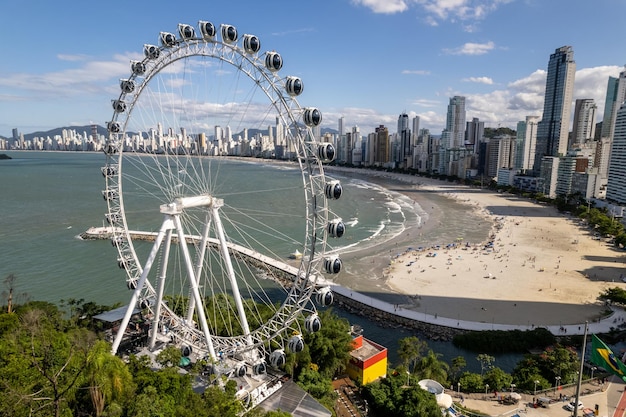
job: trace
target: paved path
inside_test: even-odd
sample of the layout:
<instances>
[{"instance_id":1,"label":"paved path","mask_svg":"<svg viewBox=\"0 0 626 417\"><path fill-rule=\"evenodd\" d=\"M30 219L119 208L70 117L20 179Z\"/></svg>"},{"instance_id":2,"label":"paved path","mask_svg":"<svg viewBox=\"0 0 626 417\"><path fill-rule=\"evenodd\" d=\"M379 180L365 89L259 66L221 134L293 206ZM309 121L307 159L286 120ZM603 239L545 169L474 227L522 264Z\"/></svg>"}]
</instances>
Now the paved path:
<instances>
[{"instance_id":1,"label":"paved path","mask_svg":"<svg viewBox=\"0 0 626 417\"><path fill-rule=\"evenodd\" d=\"M400 317L437 325L466 330L474 330L478 331L489 330L529 330L534 327L527 325L503 324L469 321L443 317L429 314L395 306L392 304L337 285L331 284L332 290L341 295L390 314L394 314ZM616 327L618 322L626 321L626 311L622 308L611 308L612 313L599 321L588 323L588 334L608 333L612 328ZM584 335L585 322L580 324L560 325L540 325L555 335Z\"/></svg>"},{"instance_id":2,"label":"paved path","mask_svg":"<svg viewBox=\"0 0 626 417\"><path fill-rule=\"evenodd\" d=\"M569 417L574 414L564 408L566 402L555 401L547 408L534 408L525 406L532 401L532 395L522 394L523 398L517 405L503 405L493 400L492 395L485 396L478 394L464 395L464 406L469 409L479 411L485 415L496 417L510 417L516 414L522 417ZM581 388L581 393L588 389L596 392L586 395L581 395L579 399L583 403L585 408L593 409L597 403L599 410L598 417L624 417L626 408L626 395L624 391L626 385L621 379L612 376L603 388L595 383L585 383ZM560 393L570 396L574 395L575 387L564 388ZM540 395L556 399L557 395L552 393ZM582 410L578 410L578 416L582 417ZM458 397L454 400L459 401ZM598 391L601 387L603 390Z\"/></svg>"}]
</instances>

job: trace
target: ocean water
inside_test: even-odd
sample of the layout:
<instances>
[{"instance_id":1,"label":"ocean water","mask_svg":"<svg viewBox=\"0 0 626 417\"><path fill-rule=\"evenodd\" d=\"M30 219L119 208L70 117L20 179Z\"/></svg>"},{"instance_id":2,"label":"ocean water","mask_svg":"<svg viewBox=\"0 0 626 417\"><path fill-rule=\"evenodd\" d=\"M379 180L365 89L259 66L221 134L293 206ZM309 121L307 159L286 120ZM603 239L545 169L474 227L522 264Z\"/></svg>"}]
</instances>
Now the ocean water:
<instances>
[{"instance_id":1,"label":"ocean water","mask_svg":"<svg viewBox=\"0 0 626 417\"><path fill-rule=\"evenodd\" d=\"M43 300L55 303L72 298L105 304L126 303L130 296L125 284L125 272L117 267L117 252L108 241L83 241L77 236L90 227L103 225L106 206L101 193L105 183L99 169L106 162L102 153L88 153L15 151L6 153L14 159L0 161L0 277L3 281L10 274L16 275L15 292L16 301ZM357 280L365 271L350 254L367 247L385 248L385 257L390 252L384 244L402 235L408 228L430 220L421 206L392 189L385 189L358 178L331 173L342 181L344 195L340 200L331 202L331 210L347 224L346 237L330 242L332 247L345 255L344 260L353 275L350 280ZM430 195L422 204L433 204L440 210L439 225L426 235L419 235L404 243L415 246L451 242L460 234L470 241L483 241L490 229L487 221L477 226L479 217L468 211L467 207L436 195ZM246 200L245 195L229 194L228 199L239 198L238 205L254 208L261 198L269 198L279 207L300 196L274 190L287 189L281 182L299 174L292 169L281 166L236 161L222 164L220 177L230 181L226 190L238 188L237 181L249 182L251 178L269 178L279 186L263 185L269 190ZM351 316L335 310L365 328L367 337L388 346L392 362L396 359L397 339L411 334L377 327L363 318ZM459 355L466 356L471 367L476 355L457 350L450 343L432 342L430 346L447 360ZM284 240L271 244L274 251L286 256L297 248L296 242ZM298 226L279 216L272 227L278 230ZM512 367L512 357L502 357L497 364L505 369ZM0 292L6 292L6 287L0 280ZM269 217L263 223L272 221ZM5 303L4 294L0 299Z\"/></svg>"}]
</instances>

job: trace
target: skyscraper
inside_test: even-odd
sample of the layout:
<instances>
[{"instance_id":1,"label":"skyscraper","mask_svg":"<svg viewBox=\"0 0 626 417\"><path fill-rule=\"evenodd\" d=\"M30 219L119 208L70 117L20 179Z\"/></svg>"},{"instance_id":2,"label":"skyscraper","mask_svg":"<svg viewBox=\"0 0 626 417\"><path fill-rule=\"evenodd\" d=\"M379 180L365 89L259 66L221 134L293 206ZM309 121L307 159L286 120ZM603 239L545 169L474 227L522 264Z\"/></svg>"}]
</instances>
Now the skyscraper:
<instances>
[{"instance_id":1,"label":"skyscraper","mask_svg":"<svg viewBox=\"0 0 626 417\"><path fill-rule=\"evenodd\" d=\"M484 135L484 122L480 122L478 118L472 118L472 122L467 122L466 130L465 145L466 148L474 153L478 153L478 147Z\"/></svg>"},{"instance_id":2,"label":"skyscraper","mask_svg":"<svg viewBox=\"0 0 626 417\"><path fill-rule=\"evenodd\" d=\"M466 124L465 97L461 96L455 96L450 99L447 112L446 126L444 131L442 134L442 145L445 149L462 147L464 143L465 130Z\"/></svg>"},{"instance_id":3,"label":"skyscraper","mask_svg":"<svg viewBox=\"0 0 626 417\"><path fill-rule=\"evenodd\" d=\"M541 170L541 161L543 157L565 155L567 150L569 129L569 124L573 94L574 81L576 68L572 46L563 46L550 55L547 74L543 113L542 119L538 125L535 159L533 169L538 174Z\"/></svg>"},{"instance_id":4,"label":"skyscraper","mask_svg":"<svg viewBox=\"0 0 626 417\"><path fill-rule=\"evenodd\" d=\"M606 198L610 201L619 204L626 204L626 175L623 174L626 170L626 102L619 109L616 114L616 119L614 129L614 134L608 170L608 177Z\"/></svg>"},{"instance_id":5,"label":"skyscraper","mask_svg":"<svg viewBox=\"0 0 626 417\"><path fill-rule=\"evenodd\" d=\"M375 129L375 155L374 162L381 166L389 162L389 134L388 129L383 125L381 125Z\"/></svg>"},{"instance_id":6,"label":"skyscraper","mask_svg":"<svg viewBox=\"0 0 626 417\"><path fill-rule=\"evenodd\" d=\"M590 142L594 139L595 133L596 115L597 107L593 99L578 99L576 100L572 132L572 142L569 146L569 148L577 148L586 143Z\"/></svg>"},{"instance_id":7,"label":"skyscraper","mask_svg":"<svg viewBox=\"0 0 626 417\"><path fill-rule=\"evenodd\" d=\"M601 136L603 138L612 138L617 112L626 98L626 70L619 73L619 78L609 77L605 102Z\"/></svg>"},{"instance_id":8,"label":"skyscraper","mask_svg":"<svg viewBox=\"0 0 626 417\"><path fill-rule=\"evenodd\" d=\"M412 150L411 131L409 127L409 117L405 112L399 115L398 121L397 134L400 140L400 149L399 162L402 164L406 163L406 159L412 155Z\"/></svg>"},{"instance_id":9,"label":"skyscraper","mask_svg":"<svg viewBox=\"0 0 626 417\"><path fill-rule=\"evenodd\" d=\"M539 116L526 116L526 120L518 122L517 127L517 141L515 160L515 169L525 172L532 170L536 151L536 145L537 127L539 119Z\"/></svg>"}]
</instances>

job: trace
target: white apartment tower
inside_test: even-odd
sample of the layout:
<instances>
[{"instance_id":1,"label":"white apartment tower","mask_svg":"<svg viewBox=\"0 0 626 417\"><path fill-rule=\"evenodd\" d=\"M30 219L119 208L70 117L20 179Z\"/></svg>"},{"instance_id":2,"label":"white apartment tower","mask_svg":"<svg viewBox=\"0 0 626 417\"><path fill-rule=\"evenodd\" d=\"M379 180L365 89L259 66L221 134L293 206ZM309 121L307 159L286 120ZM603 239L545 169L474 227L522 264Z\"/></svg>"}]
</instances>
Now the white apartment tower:
<instances>
[{"instance_id":1,"label":"white apartment tower","mask_svg":"<svg viewBox=\"0 0 626 417\"><path fill-rule=\"evenodd\" d=\"M622 205L626 205L626 175L624 174L626 171L626 102L617 111L613 137L613 141L611 149L611 155L608 170L608 177L606 199L612 202Z\"/></svg>"},{"instance_id":2,"label":"white apartment tower","mask_svg":"<svg viewBox=\"0 0 626 417\"><path fill-rule=\"evenodd\" d=\"M572 132L572 141L568 148L580 148L581 146L594 140L596 123L596 117L597 107L593 99L578 99L576 100Z\"/></svg>"},{"instance_id":3,"label":"white apartment tower","mask_svg":"<svg viewBox=\"0 0 626 417\"><path fill-rule=\"evenodd\" d=\"M446 149L455 148L459 148L463 146L465 133L466 122L465 97L461 96L455 96L450 99L447 111L447 115L445 131L448 134L442 134L442 146ZM444 143L443 138L447 138Z\"/></svg>"}]
</instances>

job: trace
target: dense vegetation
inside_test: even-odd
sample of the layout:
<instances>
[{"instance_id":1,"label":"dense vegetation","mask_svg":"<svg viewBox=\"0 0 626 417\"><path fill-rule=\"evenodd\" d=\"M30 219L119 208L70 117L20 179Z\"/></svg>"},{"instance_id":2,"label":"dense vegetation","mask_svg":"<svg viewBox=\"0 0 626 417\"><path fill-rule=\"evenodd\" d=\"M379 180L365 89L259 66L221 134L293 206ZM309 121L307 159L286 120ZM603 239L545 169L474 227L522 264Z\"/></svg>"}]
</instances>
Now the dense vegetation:
<instances>
[{"instance_id":1,"label":"dense vegetation","mask_svg":"<svg viewBox=\"0 0 626 417\"><path fill-rule=\"evenodd\" d=\"M110 345L99 337L99 328L91 318L109 307L81 300L63 300L62 305L67 311L47 302L32 302L14 307L10 290L5 300L9 302L0 313L0 416L208 416L233 417L241 414L242 406L235 398L236 387L232 381L221 386L210 386L201 394L195 393L192 382L202 367L200 363L187 369L187 373L179 372L180 350L173 347L164 349L155 359L163 368L154 370L146 357L130 356L128 362L110 354ZM434 416L440 413L433 395L418 388L417 381L430 379L466 392L504 391L514 383L518 389L529 391L550 389L557 376L563 384L574 383L580 363L575 349L555 342L554 337L541 328L531 332L480 332L468 335L461 341L482 346L479 352L534 348L541 353L525 355L510 374L495 365L495 357L480 352L476 358L480 365L480 374L466 371L466 359L460 356L447 363L424 342L415 336L399 340L398 353L401 363L389 368L388 377L361 387L361 393L367 400L374 415ZM305 349L298 354L288 353L284 370L304 389L330 410L334 410L337 395L332 388L332 378L344 374L352 347L349 323L329 309L319 313L324 324L320 332L305 335ZM615 303L626 304L626 291L613 287L600 296ZM268 413L257 409L247 414L255 417L262 416L279 417L289 415L279 410ZM11 275L4 282L12 287L15 277Z\"/></svg>"},{"instance_id":2,"label":"dense vegetation","mask_svg":"<svg viewBox=\"0 0 626 417\"><path fill-rule=\"evenodd\" d=\"M164 349L155 359L164 367L158 370L151 369L148 358L131 356L128 363L111 354L111 345L98 337L97 328L92 325L91 317L108 307L71 300L64 304L70 308L70 318L54 304L42 302L32 302L16 307L10 304L0 314L0 372L2 379L0 386L0 416L215 416L226 417L239 415L242 409L234 394L237 388L231 380L224 388L210 385L202 395L193 391L192 382L199 369L190 368L188 373L179 373L180 350L173 348ZM287 369L301 387L310 393L329 409L333 408L336 397L331 387L331 377L344 371L352 344L348 323L328 310L320 314L324 324L320 332L306 336L306 349L302 352L288 357ZM256 409L249 416L279 416L288 414L278 412L266 413Z\"/></svg>"},{"instance_id":3,"label":"dense vegetation","mask_svg":"<svg viewBox=\"0 0 626 417\"><path fill-rule=\"evenodd\" d=\"M535 328L537 329L523 331L519 330L505 331L492 330L488 331L476 331L468 332L456 335L453 339L453 344L460 348L476 352L505 353L511 352L522 353L539 348L552 345L556 342L556 338L551 332L544 328Z\"/></svg>"}]
</instances>

